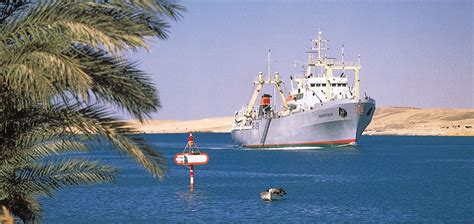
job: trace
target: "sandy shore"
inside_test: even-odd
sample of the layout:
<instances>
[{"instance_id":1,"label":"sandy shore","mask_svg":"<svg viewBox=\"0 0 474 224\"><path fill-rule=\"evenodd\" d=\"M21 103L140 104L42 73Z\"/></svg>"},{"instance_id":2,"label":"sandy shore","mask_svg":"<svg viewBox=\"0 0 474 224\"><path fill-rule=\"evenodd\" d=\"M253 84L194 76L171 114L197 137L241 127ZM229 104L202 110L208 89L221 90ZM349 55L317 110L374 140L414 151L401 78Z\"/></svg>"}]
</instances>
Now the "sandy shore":
<instances>
[{"instance_id":1,"label":"sandy shore","mask_svg":"<svg viewBox=\"0 0 474 224\"><path fill-rule=\"evenodd\" d=\"M130 121L132 127L137 128L139 132L146 133L176 133L199 132L230 132L233 117L214 117L216 118L211 118L196 120L151 120L146 122L142 124L136 121Z\"/></svg>"},{"instance_id":2,"label":"sandy shore","mask_svg":"<svg viewBox=\"0 0 474 224\"><path fill-rule=\"evenodd\" d=\"M443 109L439 108L427 109L399 107L387 107L385 108L378 108L371 123L364 133L368 135L426 135L459 136L474 136L474 109Z\"/></svg>"},{"instance_id":3,"label":"sandy shore","mask_svg":"<svg viewBox=\"0 0 474 224\"><path fill-rule=\"evenodd\" d=\"M474 136L474 109L425 109L401 107L384 107L382 108L377 108L372 122L364 133L367 135L431 135L454 136ZM233 116L227 117L219 117L196 120L152 120L142 124L135 121L131 121L133 127L137 128L139 132L146 133L173 133L200 132L230 132Z\"/></svg>"}]
</instances>

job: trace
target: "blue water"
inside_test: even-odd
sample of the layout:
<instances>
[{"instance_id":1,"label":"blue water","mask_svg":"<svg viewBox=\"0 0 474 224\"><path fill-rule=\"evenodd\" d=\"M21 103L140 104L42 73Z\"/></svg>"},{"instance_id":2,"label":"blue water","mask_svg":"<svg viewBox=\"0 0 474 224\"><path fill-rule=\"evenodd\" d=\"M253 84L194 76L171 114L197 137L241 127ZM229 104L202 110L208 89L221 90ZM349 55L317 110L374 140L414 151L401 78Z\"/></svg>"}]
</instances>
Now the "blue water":
<instances>
[{"instance_id":1,"label":"blue water","mask_svg":"<svg viewBox=\"0 0 474 224\"><path fill-rule=\"evenodd\" d=\"M99 150L91 154L78 155L120 166L117 185L109 184L71 188L57 192L54 198L43 198L44 223L117 223L236 222L465 222L474 223L474 137L417 137L363 136L358 145L334 148L287 150L254 150L237 148L233 143L229 134L198 134L194 136L199 147L210 155L210 164L195 168L196 184L194 193L189 192L188 170L172 162L174 154L180 152L186 143L186 134L146 135L152 145L163 154L168 162L169 172L164 182L158 181L129 159L125 159L111 150ZM260 200L259 193L270 187L284 187L289 194L282 201L264 202Z\"/></svg>"}]
</instances>

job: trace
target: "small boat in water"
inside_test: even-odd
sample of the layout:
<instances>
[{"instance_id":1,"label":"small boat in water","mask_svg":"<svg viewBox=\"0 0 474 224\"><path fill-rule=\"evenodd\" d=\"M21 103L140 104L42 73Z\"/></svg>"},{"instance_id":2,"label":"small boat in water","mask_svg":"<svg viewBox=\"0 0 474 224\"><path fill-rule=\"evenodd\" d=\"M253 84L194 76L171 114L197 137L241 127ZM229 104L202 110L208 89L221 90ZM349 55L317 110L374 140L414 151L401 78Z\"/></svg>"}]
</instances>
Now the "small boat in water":
<instances>
[{"instance_id":1,"label":"small boat in water","mask_svg":"<svg viewBox=\"0 0 474 224\"><path fill-rule=\"evenodd\" d=\"M279 200L280 199L284 196L287 195L286 191L282 188L270 188L265 191L260 193L262 200L267 201Z\"/></svg>"}]
</instances>

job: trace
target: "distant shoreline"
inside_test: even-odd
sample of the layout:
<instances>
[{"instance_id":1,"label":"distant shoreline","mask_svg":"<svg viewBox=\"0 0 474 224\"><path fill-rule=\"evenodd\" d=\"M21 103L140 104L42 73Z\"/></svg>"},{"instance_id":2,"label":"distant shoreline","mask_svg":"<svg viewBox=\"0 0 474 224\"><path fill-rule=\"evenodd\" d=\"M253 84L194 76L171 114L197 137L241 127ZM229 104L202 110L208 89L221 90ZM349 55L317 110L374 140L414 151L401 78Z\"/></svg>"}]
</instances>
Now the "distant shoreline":
<instances>
[{"instance_id":1,"label":"distant shoreline","mask_svg":"<svg viewBox=\"0 0 474 224\"><path fill-rule=\"evenodd\" d=\"M364 135L382 135L405 136L474 136L474 109L419 108L409 107L382 107L376 109L373 120L364 133ZM136 121L130 121L131 127L136 128L139 133L185 133L192 132L215 133L230 133L231 125L234 118L231 116L226 117L217 117L195 120L150 120L143 124Z\"/></svg>"}]
</instances>

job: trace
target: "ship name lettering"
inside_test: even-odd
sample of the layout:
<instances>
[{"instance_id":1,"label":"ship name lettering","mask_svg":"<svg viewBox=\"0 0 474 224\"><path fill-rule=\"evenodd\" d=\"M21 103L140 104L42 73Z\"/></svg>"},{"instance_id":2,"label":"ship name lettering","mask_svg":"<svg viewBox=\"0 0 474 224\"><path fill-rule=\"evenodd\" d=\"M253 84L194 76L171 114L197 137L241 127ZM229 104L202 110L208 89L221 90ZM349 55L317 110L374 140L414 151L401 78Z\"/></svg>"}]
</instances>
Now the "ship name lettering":
<instances>
[{"instance_id":1,"label":"ship name lettering","mask_svg":"<svg viewBox=\"0 0 474 224\"><path fill-rule=\"evenodd\" d=\"M320 113L319 118L329 117L333 116L333 113L323 113L325 114L321 114Z\"/></svg>"},{"instance_id":2,"label":"ship name lettering","mask_svg":"<svg viewBox=\"0 0 474 224\"><path fill-rule=\"evenodd\" d=\"M255 123L257 122L253 123L252 124L252 129L254 129L258 130L259 128L259 123Z\"/></svg>"}]
</instances>

